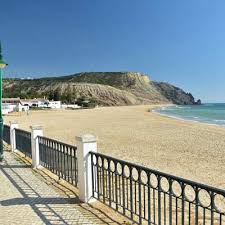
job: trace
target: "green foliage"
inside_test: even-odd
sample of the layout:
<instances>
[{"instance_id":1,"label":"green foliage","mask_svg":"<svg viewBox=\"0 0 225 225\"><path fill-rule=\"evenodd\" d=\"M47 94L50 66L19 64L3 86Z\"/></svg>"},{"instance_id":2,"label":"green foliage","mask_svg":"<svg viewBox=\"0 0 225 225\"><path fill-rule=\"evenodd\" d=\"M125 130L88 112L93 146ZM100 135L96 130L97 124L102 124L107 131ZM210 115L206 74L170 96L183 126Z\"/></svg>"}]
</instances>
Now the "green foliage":
<instances>
[{"instance_id":1,"label":"green foliage","mask_svg":"<svg viewBox=\"0 0 225 225\"><path fill-rule=\"evenodd\" d=\"M52 89L48 95L48 99L50 100L53 100L54 98L54 91Z\"/></svg>"},{"instance_id":2,"label":"green foliage","mask_svg":"<svg viewBox=\"0 0 225 225\"><path fill-rule=\"evenodd\" d=\"M59 89L55 89L57 90L52 90L48 93L47 94L49 100L59 101L61 96L60 93Z\"/></svg>"},{"instance_id":3,"label":"green foliage","mask_svg":"<svg viewBox=\"0 0 225 225\"><path fill-rule=\"evenodd\" d=\"M56 89L53 94L53 100L55 101L59 101L60 99L60 94L59 89Z\"/></svg>"},{"instance_id":4,"label":"green foliage","mask_svg":"<svg viewBox=\"0 0 225 225\"><path fill-rule=\"evenodd\" d=\"M98 101L97 100L93 98L89 98L82 96L81 97L77 99L76 104L78 104L80 106L87 108L93 108L97 106L98 105Z\"/></svg>"}]
</instances>

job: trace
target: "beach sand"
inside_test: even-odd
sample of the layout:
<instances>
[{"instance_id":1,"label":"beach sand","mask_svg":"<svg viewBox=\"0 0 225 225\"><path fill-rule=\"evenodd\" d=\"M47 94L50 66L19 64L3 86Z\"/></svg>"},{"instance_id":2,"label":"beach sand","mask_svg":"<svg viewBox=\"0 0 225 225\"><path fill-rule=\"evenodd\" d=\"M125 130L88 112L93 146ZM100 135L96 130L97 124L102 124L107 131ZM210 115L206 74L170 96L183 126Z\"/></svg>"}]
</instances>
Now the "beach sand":
<instances>
[{"instance_id":1,"label":"beach sand","mask_svg":"<svg viewBox=\"0 0 225 225\"><path fill-rule=\"evenodd\" d=\"M90 133L98 136L98 151L102 153L143 165L150 168L155 169L195 181L222 188L225 188L225 128L195 122L179 120L162 116L152 112L148 112L149 109L153 109L155 106L150 105L140 106L108 107L81 110L37 111L31 111L29 115L16 113L5 116L4 120L7 124L11 121L17 121L20 128L29 130L30 125L43 125L44 136L67 142L65 143L75 144L75 135Z\"/></svg>"}]
</instances>

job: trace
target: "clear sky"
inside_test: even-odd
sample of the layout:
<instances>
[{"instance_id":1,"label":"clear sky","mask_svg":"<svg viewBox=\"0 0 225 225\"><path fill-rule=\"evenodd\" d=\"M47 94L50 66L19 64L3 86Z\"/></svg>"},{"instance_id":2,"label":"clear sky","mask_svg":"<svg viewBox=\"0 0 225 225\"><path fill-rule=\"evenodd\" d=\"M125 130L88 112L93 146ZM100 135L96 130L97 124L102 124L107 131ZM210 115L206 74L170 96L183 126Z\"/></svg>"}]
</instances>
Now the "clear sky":
<instances>
[{"instance_id":1,"label":"clear sky","mask_svg":"<svg viewBox=\"0 0 225 225\"><path fill-rule=\"evenodd\" d=\"M0 37L3 47L5 60L10 64L4 73L9 77L24 77L31 76L35 77L72 74L77 72L92 71L136 71L149 74L151 79L170 82L193 93L196 97L208 102L225 102L225 0L219 0L84 0L0 0Z\"/></svg>"}]
</instances>

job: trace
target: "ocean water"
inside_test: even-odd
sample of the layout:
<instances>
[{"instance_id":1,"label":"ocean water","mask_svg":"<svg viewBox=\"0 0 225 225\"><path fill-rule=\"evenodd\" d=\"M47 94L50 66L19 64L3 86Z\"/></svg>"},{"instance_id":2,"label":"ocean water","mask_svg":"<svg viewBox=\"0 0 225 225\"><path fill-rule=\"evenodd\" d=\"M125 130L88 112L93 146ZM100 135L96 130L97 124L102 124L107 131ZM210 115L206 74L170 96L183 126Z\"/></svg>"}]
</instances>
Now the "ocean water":
<instances>
[{"instance_id":1,"label":"ocean water","mask_svg":"<svg viewBox=\"0 0 225 225\"><path fill-rule=\"evenodd\" d=\"M154 110L155 112L172 117L188 120L196 121L211 124L213 124L225 127L225 103L210 103L201 105L185 106L171 106L158 108Z\"/></svg>"}]
</instances>

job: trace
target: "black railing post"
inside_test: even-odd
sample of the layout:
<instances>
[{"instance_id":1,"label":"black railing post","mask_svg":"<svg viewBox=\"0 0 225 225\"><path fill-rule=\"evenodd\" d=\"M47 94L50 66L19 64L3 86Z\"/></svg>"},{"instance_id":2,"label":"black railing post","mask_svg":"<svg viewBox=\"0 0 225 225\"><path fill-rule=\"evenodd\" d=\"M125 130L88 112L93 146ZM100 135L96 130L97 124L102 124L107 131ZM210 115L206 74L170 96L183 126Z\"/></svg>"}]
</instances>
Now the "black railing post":
<instances>
[{"instance_id":1,"label":"black railing post","mask_svg":"<svg viewBox=\"0 0 225 225\"><path fill-rule=\"evenodd\" d=\"M139 224L142 224L142 199L141 184L141 170L140 168L136 168L138 172L138 194L139 208Z\"/></svg>"},{"instance_id":2,"label":"black railing post","mask_svg":"<svg viewBox=\"0 0 225 225\"><path fill-rule=\"evenodd\" d=\"M182 200L182 217L181 215L182 219L181 217L182 223L182 225L186 224L185 223L185 189L184 191L185 187L185 186L183 182L182 181L181 186L182 194L181 192Z\"/></svg>"},{"instance_id":3,"label":"black railing post","mask_svg":"<svg viewBox=\"0 0 225 225\"><path fill-rule=\"evenodd\" d=\"M158 225L161 225L161 186L160 182L161 178L158 174L157 178L158 184L157 183L158 187Z\"/></svg>"}]
</instances>

